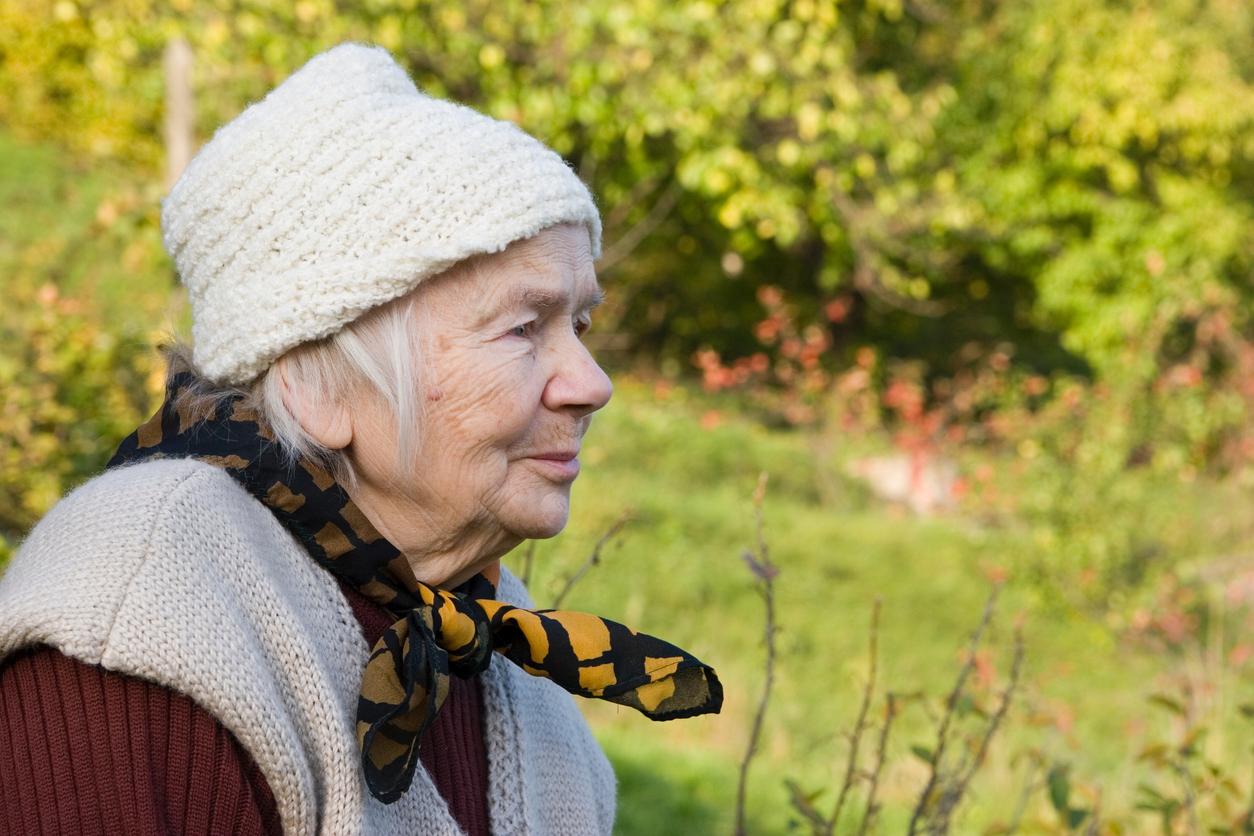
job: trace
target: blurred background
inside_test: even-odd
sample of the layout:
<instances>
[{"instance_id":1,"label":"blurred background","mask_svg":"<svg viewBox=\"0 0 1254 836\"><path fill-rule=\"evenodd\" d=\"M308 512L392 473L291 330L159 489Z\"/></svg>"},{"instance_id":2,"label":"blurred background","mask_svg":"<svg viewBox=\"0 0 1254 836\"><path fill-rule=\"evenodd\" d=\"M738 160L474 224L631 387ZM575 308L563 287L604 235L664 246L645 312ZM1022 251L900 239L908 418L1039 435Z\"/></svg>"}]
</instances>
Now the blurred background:
<instances>
[{"instance_id":1,"label":"blurred background","mask_svg":"<svg viewBox=\"0 0 1254 836\"><path fill-rule=\"evenodd\" d=\"M153 345L189 323L185 298L160 243L159 199L197 144L318 51L348 38L387 46L425 90L515 122L562 154L598 196L607 230L599 274L609 298L586 339L616 381L616 397L592 424L567 532L506 558L529 577L537 602L592 610L669 638L718 668L728 692L722 715L657 726L608 706L584 706L620 777L620 833L786 832L1254 833L1254 319L1254 7L1244 0L849 0L583 0L577 3L504 0L0 0L0 565L58 497L100 470L116 444L159 404L161 373Z\"/></svg>"}]
</instances>

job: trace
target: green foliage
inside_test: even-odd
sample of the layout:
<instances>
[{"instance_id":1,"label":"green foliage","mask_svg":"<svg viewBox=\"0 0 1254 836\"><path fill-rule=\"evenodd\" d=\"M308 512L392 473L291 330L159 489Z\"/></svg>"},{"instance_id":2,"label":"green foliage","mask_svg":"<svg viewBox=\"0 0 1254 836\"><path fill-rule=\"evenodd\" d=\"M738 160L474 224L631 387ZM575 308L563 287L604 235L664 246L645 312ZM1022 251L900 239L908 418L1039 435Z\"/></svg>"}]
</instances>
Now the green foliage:
<instances>
[{"instance_id":1,"label":"green foliage","mask_svg":"<svg viewBox=\"0 0 1254 836\"><path fill-rule=\"evenodd\" d=\"M193 47L200 134L205 136L313 53L347 37L379 42L406 60L421 86L516 121L563 153L592 184L605 210L609 250L601 268L614 293L607 324L627 338L614 346L683 363L703 344L733 357L753 351L754 289L766 279L797 298L802 324L820 322L823 302L845 293L852 308L837 330L841 352L870 343L952 373L956 349L969 340L1012 342L1017 362L1042 370L1087 368L1150 381L1206 315L1222 311L1232 331L1244 338L1254 238L1248 196L1254 186L1254 100L1248 51L1254 17L1245 3L1042 0L1028 4L775 1L717 4L706 1L456 3L378 0L349 7L331 2L66 0L6 0L0 7L0 119L26 136L53 137L82 152L134 160L153 172L160 163L161 48L177 34Z\"/></svg>"},{"instance_id":2,"label":"green foliage","mask_svg":"<svg viewBox=\"0 0 1254 836\"><path fill-rule=\"evenodd\" d=\"M956 133L981 140L960 157L959 177L979 186L980 203L997 240L985 250L989 259L1030 279L1038 296L1031 315L1046 327L1060 330L1065 346L1106 371L1143 381L1153 377L1164 358L1158 356L1172 328L1194 326L1209 311L1225 311L1233 326L1248 333L1245 312L1254 257L1254 218L1247 198L1254 183L1254 105L1248 73L1243 73L1224 33L1251 30L1249 7L1206 3L1106 4L1064 1L1008 7L1003 21L1016 48L987 50L971 32L971 77L988 81L980 95L968 97L954 115L967 122Z\"/></svg>"},{"instance_id":3,"label":"green foliage","mask_svg":"<svg viewBox=\"0 0 1254 836\"><path fill-rule=\"evenodd\" d=\"M601 726L596 730L598 739L613 764L618 781L619 797L615 826L616 834L707 833L730 832L732 825L732 802L736 780L736 763L725 756L693 747L680 754L655 736L612 726ZM775 829L752 814L780 803L777 792L764 781L752 796L751 833L770 832Z\"/></svg>"},{"instance_id":4,"label":"green foliage","mask_svg":"<svg viewBox=\"0 0 1254 836\"><path fill-rule=\"evenodd\" d=\"M1102 791L1076 777L1073 763L1050 759L1037 749L1029 750L1026 758L1046 771L1042 787L1057 820L1049 832L1070 833L1156 833L1167 836L1179 833L1248 834L1254 826L1254 791L1244 759L1254 752L1252 747L1237 746L1236 761L1242 766L1234 766L1233 759L1215 755L1216 747L1207 744L1211 727L1199 718L1198 697L1187 685L1180 696L1162 692L1150 694L1146 701L1167 728L1150 736L1140 747L1135 759L1148 773L1136 784L1132 810L1102 809ZM1239 712L1247 721L1254 713L1254 706L1242 705ZM1075 796L1082 794L1092 802L1078 807ZM1034 793L1038 787L1029 782L1024 796Z\"/></svg>"},{"instance_id":5,"label":"green foliage","mask_svg":"<svg viewBox=\"0 0 1254 836\"><path fill-rule=\"evenodd\" d=\"M100 468L115 443L155 405L153 326L184 315L156 229L165 43L181 34L194 49L197 132L202 139L318 50L347 38L379 42L401 57L422 87L515 121L560 151L592 186L605 214L607 253L599 269L611 296L590 340L600 358L621 369L636 361L674 373L696 361L711 392L619 376L616 400L594 424L569 535L539 548L538 590L555 588L627 502L637 513L622 540L575 594L577 604L669 636L718 666L730 688L726 713L645 738L623 715L589 710L623 780L622 832L726 830L748 705L761 639L751 587L735 559L748 541L746 498L760 469L772 472L768 527L782 575L779 699L750 795L755 833L789 830L784 777L803 787L829 786L837 717L852 717L867 600L885 595L884 682L941 694L989 573L1009 573L1005 604L1029 613L1025 714L1011 713L960 821L964 832L1006 832L1026 768L1024 832L1084 831L1098 815L1131 833L1196 814L1228 827L1242 811L1212 774L1219 742L1248 740L1248 728L1213 708L1194 758L1171 737L1160 763L1129 724L1203 631L1190 606L1169 652L1130 639L1138 618L1185 608L1152 598L1165 572L1248 551L1254 325L1249 315L1254 267L1254 60L1250 4L1202 0L998 3L915 0L575 3L270 0L0 0L0 122L5 132L68 149L68 159L0 137L0 391L0 558L57 497ZM969 489L962 519L930 521L893 517L844 474L849 459L890 445L921 455L953 452ZM933 749L891 749L879 820L885 832L903 832ZM1224 707L1254 702L1248 662L1232 661ZM929 741L923 709L902 711L900 741ZM739 418L746 406L777 423L818 425L817 432L787 433ZM1221 661L1250 622L1236 619L1207 652Z\"/></svg>"},{"instance_id":6,"label":"green foliage","mask_svg":"<svg viewBox=\"0 0 1254 836\"><path fill-rule=\"evenodd\" d=\"M0 265L6 302L0 309L0 417L0 565L16 540L67 491L100 470L115 445L152 409L160 372L150 330L164 302L169 283L155 268L160 250L151 219L133 188L99 172L85 175L54 155L0 138Z\"/></svg>"},{"instance_id":7,"label":"green foliage","mask_svg":"<svg viewBox=\"0 0 1254 836\"><path fill-rule=\"evenodd\" d=\"M116 443L144 419L151 396L147 387L156 361L147 343L121 340L91 320L74 301L61 298L53 286L45 285L32 296L12 287L0 316L0 389L6 393L0 416L0 563L6 556L12 542L42 516L70 488L101 469Z\"/></svg>"}]
</instances>

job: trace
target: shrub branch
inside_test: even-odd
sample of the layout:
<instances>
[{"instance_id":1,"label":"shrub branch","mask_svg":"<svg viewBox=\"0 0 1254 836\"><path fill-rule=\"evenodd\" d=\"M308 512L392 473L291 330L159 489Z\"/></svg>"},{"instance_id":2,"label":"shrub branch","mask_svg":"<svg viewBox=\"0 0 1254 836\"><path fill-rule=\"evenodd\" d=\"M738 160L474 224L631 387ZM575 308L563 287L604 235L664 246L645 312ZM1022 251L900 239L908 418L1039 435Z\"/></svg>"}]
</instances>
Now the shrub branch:
<instances>
[{"instance_id":1,"label":"shrub branch","mask_svg":"<svg viewBox=\"0 0 1254 836\"><path fill-rule=\"evenodd\" d=\"M735 836L743 836L747 833L745 812L748 773L751 761L758 751L763 723L768 707L773 685L776 650L776 637L774 581L779 571L770 560L768 547L764 537L762 510L768 477L766 473L761 472L753 497L757 546L757 556L746 549L743 558L760 585L759 590L765 604L764 638L766 655L764 685L758 704L745 753L740 764L737 794Z\"/></svg>"},{"instance_id":2,"label":"shrub branch","mask_svg":"<svg viewBox=\"0 0 1254 836\"><path fill-rule=\"evenodd\" d=\"M993 588L987 601L980 622L973 632L969 642L967 654L945 703L945 709L938 726L936 743L929 760L929 777L919 797L908 825L908 833L912 836L917 832L924 815L936 792L941 778L941 764L949 742L950 730L958 703L974 665L978 650L993 613L1000 589L999 584Z\"/></svg>"},{"instance_id":3,"label":"shrub branch","mask_svg":"<svg viewBox=\"0 0 1254 836\"><path fill-rule=\"evenodd\" d=\"M879 624L882 602L878 596L873 604L870 629L869 646L869 672L857 718L851 736L849 752L844 776L833 812L826 828L826 833L831 834L839 821L847 798L855 779L862 736L866 730L866 722L876 683L878 662L878 644Z\"/></svg>"},{"instance_id":4,"label":"shrub branch","mask_svg":"<svg viewBox=\"0 0 1254 836\"><path fill-rule=\"evenodd\" d=\"M865 836L874 821L879 809L876 798L880 778L885 764L887 745L892 725L897 713L897 696L890 691L886 696L884 720L881 728L877 747L875 763L870 773L865 812L858 831L859 836Z\"/></svg>"}]
</instances>

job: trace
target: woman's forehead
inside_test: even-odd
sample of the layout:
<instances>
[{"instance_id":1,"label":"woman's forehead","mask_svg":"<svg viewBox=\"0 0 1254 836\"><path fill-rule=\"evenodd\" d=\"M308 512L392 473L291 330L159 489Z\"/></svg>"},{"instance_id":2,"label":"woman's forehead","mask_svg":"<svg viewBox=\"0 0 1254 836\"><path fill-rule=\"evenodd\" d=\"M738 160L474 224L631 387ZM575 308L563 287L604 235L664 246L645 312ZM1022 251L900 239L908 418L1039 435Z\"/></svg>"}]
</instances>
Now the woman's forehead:
<instances>
[{"instance_id":1,"label":"woman's forehead","mask_svg":"<svg viewBox=\"0 0 1254 836\"><path fill-rule=\"evenodd\" d=\"M506 250L483 259L477 271L487 294L500 307L517 307L526 306L540 308L570 305L578 309L589 309L599 304L604 295L599 285L586 233L580 226L546 230L531 239L512 243Z\"/></svg>"},{"instance_id":2,"label":"woman's forehead","mask_svg":"<svg viewBox=\"0 0 1254 836\"><path fill-rule=\"evenodd\" d=\"M537 272L546 273L559 268L576 272L594 272L590 241L586 229L581 225L563 224L545 229L530 238L514 241L502 251L487 257L491 266L501 270L512 270L521 266Z\"/></svg>"},{"instance_id":3,"label":"woman's forehead","mask_svg":"<svg viewBox=\"0 0 1254 836\"><path fill-rule=\"evenodd\" d=\"M591 262L576 271L568 262L517 259L491 266L482 260L470 269L452 270L433 281L423 283L414 292L426 300L420 307L430 314L454 318L473 328L485 327L500 317L525 310L543 313L568 310L576 314L586 314L601 304L605 297Z\"/></svg>"}]
</instances>

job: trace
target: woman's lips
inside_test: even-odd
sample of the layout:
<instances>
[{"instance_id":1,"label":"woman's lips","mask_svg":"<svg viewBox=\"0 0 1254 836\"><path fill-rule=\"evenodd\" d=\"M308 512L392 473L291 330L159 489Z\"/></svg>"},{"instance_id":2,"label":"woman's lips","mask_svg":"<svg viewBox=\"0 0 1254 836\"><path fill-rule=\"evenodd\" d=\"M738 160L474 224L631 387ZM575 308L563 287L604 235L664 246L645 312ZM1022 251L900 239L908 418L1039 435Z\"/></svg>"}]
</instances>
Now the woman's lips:
<instances>
[{"instance_id":1,"label":"woman's lips","mask_svg":"<svg viewBox=\"0 0 1254 836\"><path fill-rule=\"evenodd\" d=\"M564 481L572 480L579 474L580 466L577 456L540 456L528 457L537 464L538 468L548 476Z\"/></svg>"}]
</instances>

